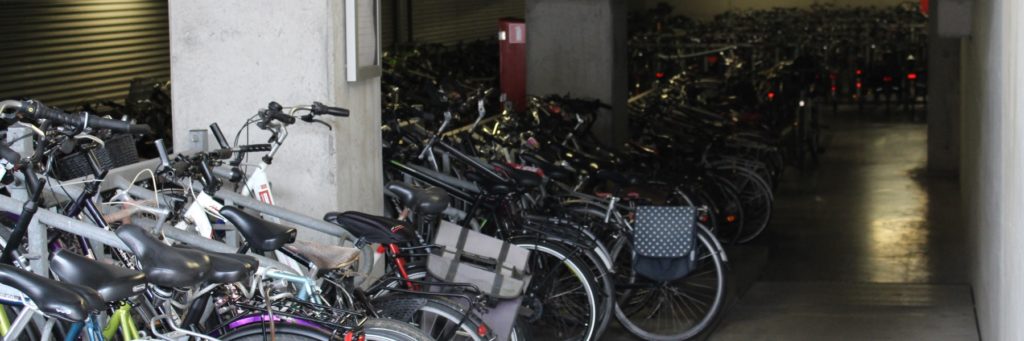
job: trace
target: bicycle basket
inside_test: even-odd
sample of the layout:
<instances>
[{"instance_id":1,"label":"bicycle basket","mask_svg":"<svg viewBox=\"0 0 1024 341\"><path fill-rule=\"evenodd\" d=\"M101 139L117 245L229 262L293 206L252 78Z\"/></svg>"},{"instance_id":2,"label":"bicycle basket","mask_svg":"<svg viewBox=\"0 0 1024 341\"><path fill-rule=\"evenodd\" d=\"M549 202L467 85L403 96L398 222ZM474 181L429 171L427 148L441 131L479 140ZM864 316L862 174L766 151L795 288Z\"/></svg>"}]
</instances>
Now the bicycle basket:
<instances>
[{"instance_id":1,"label":"bicycle basket","mask_svg":"<svg viewBox=\"0 0 1024 341\"><path fill-rule=\"evenodd\" d=\"M94 151L101 167L106 170L131 164L139 161L139 156L135 144L135 140L133 136L128 134L115 135L105 140L103 148L96 148ZM59 180L67 180L85 176L92 175L92 169L89 164L88 155L84 152L80 151L64 156L57 160L57 173Z\"/></svg>"},{"instance_id":2,"label":"bicycle basket","mask_svg":"<svg viewBox=\"0 0 1024 341\"><path fill-rule=\"evenodd\" d=\"M695 266L696 224L697 208L688 206L639 206L636 210L636 220L634 228L634 261L633 268L636 273L649 279L660 282L667 282L684 277L692 271Z\"/></svg>"},{"instance_id":3,"label":"bicycle basket","mask_svg":"<svg viewBox=\"0 0 1024 341\"><path fill-rule=\"evenodd\" d=\"M509 299L521 296L529 280L529 276L526 272L526 266L529 255L529 251L498 239L467 229L443 220L438 229L434 242L440 248L434 248L428 258L427 262L428 272L433 276L446 282L472 284L484 293L500 299Z\"/></svg>"}]
</instances>

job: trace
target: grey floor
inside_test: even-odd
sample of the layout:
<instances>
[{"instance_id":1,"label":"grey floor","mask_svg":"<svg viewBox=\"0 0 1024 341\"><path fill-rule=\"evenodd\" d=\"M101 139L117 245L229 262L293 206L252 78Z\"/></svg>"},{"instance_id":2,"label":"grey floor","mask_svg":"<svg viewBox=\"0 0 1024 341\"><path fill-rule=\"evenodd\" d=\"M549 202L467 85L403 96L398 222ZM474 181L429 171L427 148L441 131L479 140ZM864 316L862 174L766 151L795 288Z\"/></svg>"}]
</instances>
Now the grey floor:
<instances>
[{"instance_id":1,"label":"grey floor","mask_svg":"<svg viewBox=\"0 0 1024 341\"><path fill-rule=\"evenodd\" d=\"M710 340L978 340L970 288L966 283L965 231L959 221L959 194L955 179L927 175L923 170L926 163L926 125L883 115L844 110L828 119L830 138L827 151L816 171L789 173L779 189L772 223L764 236L751 245L740 247L734 260L738 281L734 300Z\"/></svg>"}]
</instances>

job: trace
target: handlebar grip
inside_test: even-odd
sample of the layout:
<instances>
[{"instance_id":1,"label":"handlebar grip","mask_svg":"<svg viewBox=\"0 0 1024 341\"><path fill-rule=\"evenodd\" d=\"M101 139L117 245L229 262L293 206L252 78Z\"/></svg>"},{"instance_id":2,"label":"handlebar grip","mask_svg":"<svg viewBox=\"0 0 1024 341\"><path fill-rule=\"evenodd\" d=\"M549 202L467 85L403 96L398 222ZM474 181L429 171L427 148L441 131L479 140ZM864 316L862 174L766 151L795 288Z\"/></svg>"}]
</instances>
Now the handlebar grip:
<instances>
[{"instance_id":1,"label":"handlebar grip","mask_svg":"<svg viewBox=\"0 0 1024 341\"><path fill-rule=\"evenodd\" d=\"M161 162L161 167L169 167L171 164L163 139L158 139L153 142L158 152L159 157Z\"/></svg>"},{"instance_id":2,"label":"handlebar grip","mask_svg":"<svg viewBox=\"0 0 1024 341\"><path fill-rule=\"evenodd\" d=\"M254 152L269 152L272 148L272 144L253 144L251 145L245 145L238 147L238 151L243 153Z\"/></svg>"},{"instance_id":3,"label":"handlebar grip","mask_svg":"<svg viewBox=\"0 0 1024 341\"><path fill-rule=\"evenodd\" d=\"M208 155L213 158L221 160L230 159L234 153L235 152L231 149L219 149L208 152Z\"/></svg>"},{"instance_id":4,"label":"handlebar grip","mask_svg":"<svg viewBox=\"0 0 1024 341\"><path fill-rule=\"evenodd\" d=\"M205 187L204 190L208 190L211 192L215 192L218 188L220 184L218 180L214 174L205 160L200 160L199 164L201 173L205 183Z\"/></svg>"},{"instance_id":5,"label":"handlebar grip","mask_svg":"<svg viewBox=\"0 0 1024 341\"><path fill-rule=\"evenodd\" d=\"M350 111L344 108L338 107L327 106L319 102L313 102L311 110L315 115L329 115L341 117L346 117L350 116Z\"/></svg>"},{"instance_id":6,"label":"handlebar grip","mask_svg":"<svg viewBox=\"0 0 1024 341\"><path fill-rule=\"evenodd\" d=\"M270 114L271 118L279 121L287 125L293 124L296 120L295 117L291 116L290 115L278 112L274 112Z\"/></svg>"},{"instance_id":7,"label":"handlebar grip","mask_svg":"<svg viewBox=\"0 0 1024 341\"><path fill-rule=\"evenodd\" d=\"M226 149L231 148L227 141L223 133L219 127L218 123L211 123L209 127L217 142L222 149Z\"/></svg>"},{"instance_id":8,"label":"handlebar grip","mask_svg":"<svg viewBox=\"0 0 1024 341\"><path fill-rule=\"evenodd\" d=\"M21 155L17 152L10 148L4 145L0 144L0 157L6 161L11 164L17 164L21 159Z\"/></svg>"}]
</instances>

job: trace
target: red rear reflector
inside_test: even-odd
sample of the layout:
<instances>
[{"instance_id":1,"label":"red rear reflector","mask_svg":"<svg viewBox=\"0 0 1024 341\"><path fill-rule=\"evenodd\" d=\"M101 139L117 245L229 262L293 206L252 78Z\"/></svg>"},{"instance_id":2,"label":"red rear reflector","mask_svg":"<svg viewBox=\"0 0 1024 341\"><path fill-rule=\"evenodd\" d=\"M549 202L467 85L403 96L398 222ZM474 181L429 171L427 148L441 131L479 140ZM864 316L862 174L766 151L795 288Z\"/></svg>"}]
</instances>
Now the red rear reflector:
<instances>
[{"instance_id":1,"label":"red rear reflector","mask_svg":"<svg viewBox=\"0 0 1024 341\"><path fill-rule=\"evenodd\" d=\"M478 326L477 332L478 336L483 337L487 335L488 331L487 325L481 324Z\"/></svg>"},{"instance_id":2,"label":"red rear reflector","mask_svg":"<svg viewBox=\"0 0 1024 341\"><path fill-rule=\"evenodd\" d=\"M737 219L735 215L729 215L726 218L726 220L728 223L732 223L736 221Z\"/></svg>"},{"instance_id":3,"label":"red rear reflector","mask_svg":"<svg viewBox=\"0 0 1024 341\"><path fill-rule=\"evenodd\" d=\"M655 75L656 78L659 79L663 78L666 75L662 72L657 72Z\"/></svg>"},{"instance_id":4,"label":"red rear reflector","mask_svg":"<svg viewBox=\"0 0 1024 341\"><path fill-rule=\"evenodd\" d=\"M860 75L862 74L862 70L858 69L855 72L856 75Z\"/></svg>"},{"instance_id":5,"label":"red rear reflector","mask_svg":"<svg viewBox=\"0 0 1024 341\"><path fill-rule=\"evenodd\" d=\"M908 73L907 75L907 79L910 80L916 80L917 78L917 74L915 73Z\"/></svg>"},{"instance_id":6,"label":"red rear reflector","mask_svg":"<svg viewBox=\"0 0 1024 341\"><path fill-rule=\"evenodd\" d=\"M862 88L862 84L861 82L857 82L855 85L857 89L858 89Z\"/></svg>"},{"instance_id":7,"label":"red rear reflector","mask_svg":"<svg viewBox=\"0 0 1024 341\"><path fill-rule=\"evenodd\" d=\"M773 92L769 92L767 96L769 100L773 100L775 96L775 93Z\"/></svg>"},{"instance_id":8,"label":"red rear reflector","mask_svg":"<svg viewBox=\"0 0 1024 341\"><path fill-rule=\"evenodd\" d=\"M379 254L381 254L385 253L386 250L384 246L382 245L380 245L377 250L378 255Z\"/></svg>"},{"instance_id":9,"label":"red rear reflector","mask_svg":"<svg viewBox=\"0 0 1024 341\"><path fill-rule=\"evenodd\" d=\"M831 91L834 92L838 91L837 90L837 86L836 85L832 85L831 87Z\"/></svg>"},{"instance_id":10,"label":"red rear reflector","mask_svg":"<svg viewBox=\"0 0 1024 341\"><path fill-rule=\"evenodd\" d=\"M717 63L718 59L718 56L716 55L710 55L707 57L707 61L712 64Z\"/></svg>"},{"instance_id":11,"label":"red rear reflector","mask_svg":"<svg viewBox=\"0 0 1024 341\"><path fill-rule=\"evenodd\" d=\"M883 81L886 82L892 82L894 77L887 75L883 77Z\"/></svg>"}]
</instances>

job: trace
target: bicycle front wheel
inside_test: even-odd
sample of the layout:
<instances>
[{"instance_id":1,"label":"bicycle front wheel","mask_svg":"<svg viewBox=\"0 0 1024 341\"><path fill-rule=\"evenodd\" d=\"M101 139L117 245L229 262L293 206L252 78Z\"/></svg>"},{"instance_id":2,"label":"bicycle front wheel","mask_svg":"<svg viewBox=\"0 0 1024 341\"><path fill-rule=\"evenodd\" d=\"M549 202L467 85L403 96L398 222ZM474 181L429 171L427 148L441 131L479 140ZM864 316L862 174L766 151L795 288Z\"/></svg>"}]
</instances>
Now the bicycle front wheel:
<instances>
[{"instance_id":1,"label":"bicycle front wheel","mask_svg":"<svg viewBox=\"0 0 1024 341\"><path fill-rule=\"evenodd\" d=\"M409 324L397 321L385 319L371 319L366 320L363 324L363 330L365 334L365 340L370 341L432 341L434 340ZM344 340L344 332L333 332L319 328L295 323L277 322L274 326L274 339L281 341L325 340L338 341ZM252 324L232 331L219 338L225 341L262 341L267 339L270 335L269 325L264 324Z\"/></svg>"}]
</instances>

